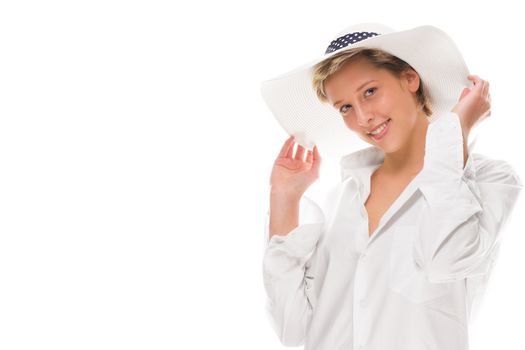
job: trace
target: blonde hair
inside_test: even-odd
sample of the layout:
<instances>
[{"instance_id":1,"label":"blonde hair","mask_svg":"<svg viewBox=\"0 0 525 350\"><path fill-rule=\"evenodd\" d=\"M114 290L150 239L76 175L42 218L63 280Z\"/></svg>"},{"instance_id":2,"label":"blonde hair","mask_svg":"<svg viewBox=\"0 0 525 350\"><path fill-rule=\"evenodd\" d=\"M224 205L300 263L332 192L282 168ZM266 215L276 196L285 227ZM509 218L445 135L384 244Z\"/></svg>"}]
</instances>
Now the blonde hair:
<instances>
[{"instance_id":1,"label":"blonde hair","mask_svg":"<svg viewBox=\"0 0 525 350\"><path fill-rule=\"evenodd\" d=\"M337 53L326 59L316 64L312 69L312 84L318 98L323 103L327 103L328 99L325 92L324 85L326 80L340 70L346 64L360 59L364 59L379 69L385 69L399 79L404 71L409 68L416 70L406 62L399 58L383 50L373 48L359 47L350 49ZM420 77L420 84L416 94L417 100L419 104L419 108L423 110L427 117L432 116L432 105L430 99L426 93L423 82Z\"/></svg>"}]
</instances>

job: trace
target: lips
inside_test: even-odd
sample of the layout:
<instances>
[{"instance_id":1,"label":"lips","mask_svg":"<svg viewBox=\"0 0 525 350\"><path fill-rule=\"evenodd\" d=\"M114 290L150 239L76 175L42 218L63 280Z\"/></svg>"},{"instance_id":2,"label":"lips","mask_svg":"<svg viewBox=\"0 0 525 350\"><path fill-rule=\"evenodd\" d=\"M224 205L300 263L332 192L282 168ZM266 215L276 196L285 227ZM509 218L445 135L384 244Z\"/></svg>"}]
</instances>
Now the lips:
<instances>
[{"instance_id":1,"label":"lips","mask_svg":"<svg viewBox=\"0 0 525 350\"><path fill-rule=\"evenodd\" d=\"M382 125L379 126L380 131L376 134L368 134L368 136L374 140L376 142L381 142L381 141L389 131L390 125L391 120L389 119L384 123L384 126Z\"/></svg>"},{"instance_id":2,"label":"lips","mask_svg":"<svg viewBox=\"0 0 525 350\"><path fill-rule=\"evenodd\" d=\"M391 118L389 118L384 122L383 122L380 124L376 126L368 132L366 133L369 135L373 135L370 133L376 130L376 129L384 124L385 124L389 121L390 121Z\"/></svg>"}]
</instances>

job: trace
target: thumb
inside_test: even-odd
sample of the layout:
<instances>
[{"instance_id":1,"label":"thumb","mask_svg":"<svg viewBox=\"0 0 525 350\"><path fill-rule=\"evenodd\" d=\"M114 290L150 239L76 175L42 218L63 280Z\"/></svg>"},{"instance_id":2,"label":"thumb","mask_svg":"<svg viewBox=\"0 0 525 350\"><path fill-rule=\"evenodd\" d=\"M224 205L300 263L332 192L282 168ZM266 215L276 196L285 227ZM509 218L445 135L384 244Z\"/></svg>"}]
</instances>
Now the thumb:
<instances>
[{"instance_id":1,"label":"thumb","mask_svg":"<svg viewBox=\"0 0 525 350\"><path fill-rule=\"evenodd\" d=\"M470 93L471 90L468 88L464 88L459 99L460 100L461 100Z\"/></svg>"}]
</instances>

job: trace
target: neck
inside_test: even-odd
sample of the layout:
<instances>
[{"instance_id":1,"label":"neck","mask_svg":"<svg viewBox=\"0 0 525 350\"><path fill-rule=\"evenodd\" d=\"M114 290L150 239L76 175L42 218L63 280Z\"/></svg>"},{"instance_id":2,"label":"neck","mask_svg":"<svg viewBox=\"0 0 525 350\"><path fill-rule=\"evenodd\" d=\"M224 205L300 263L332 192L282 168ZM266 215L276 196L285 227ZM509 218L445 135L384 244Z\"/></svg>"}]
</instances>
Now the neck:
<instances>
[{"instance_id":1,"label":"neck","mask_svg":"<svg viewBox=\"0 0 525 350\"><path fill-rule=\"evenodd\" d=\"M426 133L429 123L427 118L424 114L420 114L416 120L416 124L413 131L412 136L401 148L393 152L387 153L385 152L384 162L381 166L383 173L392 175L396 174L417 175L423 167L425 149Z\"/></svg>"}]
</instances>

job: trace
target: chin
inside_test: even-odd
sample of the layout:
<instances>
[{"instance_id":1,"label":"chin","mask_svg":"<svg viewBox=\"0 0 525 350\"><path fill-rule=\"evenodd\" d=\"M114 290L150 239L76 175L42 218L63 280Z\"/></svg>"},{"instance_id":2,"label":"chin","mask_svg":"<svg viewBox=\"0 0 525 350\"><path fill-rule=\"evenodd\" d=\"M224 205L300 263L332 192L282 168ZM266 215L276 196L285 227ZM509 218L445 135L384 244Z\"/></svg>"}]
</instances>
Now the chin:
<instances>
[{"instance_id":1,"label":"chin","mask_svg":"<svg viewBox=\"0 0 525 350\"><path fill-rule=\"evenodd\" d=\"M377 147L381 149L386 153L392 153L396 151L397 151L397 149L393 147L385 147L387 148L381 147Z\"/></svg>"},{"instance_id":2,"label":"chin","mask_svg":"<svg viewBox=\"0 0 525 350\"><path fill-rule=\"evenodd\" d=\"M368 139L367 141L365 138L364 142L365 141L369 144L381 150L386 153L391 153L396 151L401 148L400 145L398 145L390 143L386 144L382 144L374 143L373 140Z\"/></svg>"},{"instance_id":3,"label":"chin","mask_svg":"<svg viewBox=\"0 0 525 350\"><path fill-rule=\"evenodd\" d=\"M396 152L403 148L403 144L390 144L380 148L386 153L391 153Z\"/></svg>"},{"instance_id":4,"label":"chin","mask_svg":"<svg viewBox=\"0 0 525 350\"><path fill-rule=\"evenodd\" d=\"M365 134L360 134L360 138L367 143L386 152L392 152L392 146L389 145L379 144L375 142L374 141L371 137Z\"/></svg>"}]
</instances>

